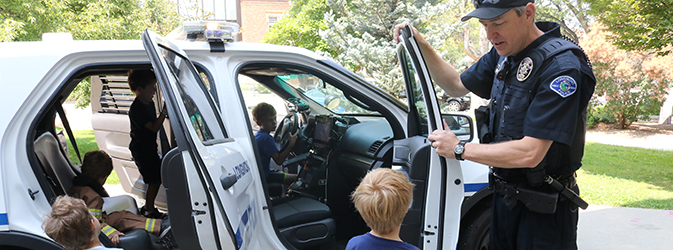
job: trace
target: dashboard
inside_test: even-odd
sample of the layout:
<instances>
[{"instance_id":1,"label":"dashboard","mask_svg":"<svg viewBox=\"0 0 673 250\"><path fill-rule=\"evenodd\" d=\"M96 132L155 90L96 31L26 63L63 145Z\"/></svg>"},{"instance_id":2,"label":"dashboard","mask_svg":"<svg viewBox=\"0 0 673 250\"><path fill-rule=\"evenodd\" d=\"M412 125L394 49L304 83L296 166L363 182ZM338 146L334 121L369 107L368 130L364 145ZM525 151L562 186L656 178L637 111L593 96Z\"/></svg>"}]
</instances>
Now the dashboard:
<instances>
[{"instance_id":1,"label":"dashboard","mask_svg":"<svg viewBox=\"0 0 673 250\"><path fill-rule=\"evenodd\" d=\"M370 119L360 122L357 118L346 116L324 115L323 114L308 117L307 122L300 130L298 142L293 150L296 156L287 160L283 165L288 167L297 166L299 170L298 175L298 181L290 189L306 194L313 198L321 200L326 198L326 185L332 185L341 186L345 185L349 188L355 188L361 179L370 169L392 164L392 142L393 132L388 122L383 118ZM329 169L331 176L326 175Z\"/></svg>"}]
</instances>

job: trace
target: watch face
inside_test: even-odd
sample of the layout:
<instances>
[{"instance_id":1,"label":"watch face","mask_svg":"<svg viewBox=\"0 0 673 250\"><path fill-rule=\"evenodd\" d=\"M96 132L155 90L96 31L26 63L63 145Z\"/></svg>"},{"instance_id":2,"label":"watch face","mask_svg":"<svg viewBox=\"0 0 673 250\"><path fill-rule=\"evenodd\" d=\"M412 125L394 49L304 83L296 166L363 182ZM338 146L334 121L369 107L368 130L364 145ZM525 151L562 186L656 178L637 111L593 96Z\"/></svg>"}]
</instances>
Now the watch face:
<instances>
[{"instance_id":1,"label":"watch face","mask_svg":"<svg viewBox=\"0 0 673 250\"><path fill-rule=\"evenodd\" d=\"M457 154L462 154L464 150L464 146L461 144L459 144L455 146L454 149L454 153Z\"/></svg>"}]
</instances>

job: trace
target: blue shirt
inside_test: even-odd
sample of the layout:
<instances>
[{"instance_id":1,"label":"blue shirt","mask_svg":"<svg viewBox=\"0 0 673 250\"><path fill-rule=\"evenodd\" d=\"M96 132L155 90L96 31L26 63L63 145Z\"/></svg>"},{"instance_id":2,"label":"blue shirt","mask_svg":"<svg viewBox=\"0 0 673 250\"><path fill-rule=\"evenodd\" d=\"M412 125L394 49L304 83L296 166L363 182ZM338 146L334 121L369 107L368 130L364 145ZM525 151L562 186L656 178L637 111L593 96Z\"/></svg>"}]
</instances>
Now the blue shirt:
<instances>
[{"instance_id":1,"label":"blue shirt","mask_svg":"<svg viewBox=\"0 0 673 250\"><path fill-rule=\"evenodd\" d=\"M275 153L279 151L276 146L275 141L269 133L265 131L260 129L255 135L255 137L260 155L265 176L268 176L270 169L270 162L271 156Z\"/></svg>"},{"instance_id":2,"label":"blue shirt","mask_svg":"<svg viewBox=\"0 0 673 250\"><path fill-rule=\"evenodd\" d=\"M405 242L391 240L382 238L375 236L368 232L364 235L356 236L350 239L346 247L346 250L360 250L358 249L367 250L419 250L419 248L415 246Z\"/></svg>"}]
</instances>

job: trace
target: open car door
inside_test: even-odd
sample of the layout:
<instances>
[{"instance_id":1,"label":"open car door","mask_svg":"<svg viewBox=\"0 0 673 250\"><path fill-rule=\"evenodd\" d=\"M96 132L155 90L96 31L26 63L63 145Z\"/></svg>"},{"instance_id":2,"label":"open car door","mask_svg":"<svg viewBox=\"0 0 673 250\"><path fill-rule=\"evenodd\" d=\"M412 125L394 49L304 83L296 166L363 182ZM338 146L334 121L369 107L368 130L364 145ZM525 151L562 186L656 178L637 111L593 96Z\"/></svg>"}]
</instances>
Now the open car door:
<instances>
[{"instance_id":1,"label":"open car door","mask_svg":"<svg viewBox=\"0 0 673 250\"><path fill-rule=\"evenodd\" d=\"M403 222L401 236L405 241L416 245L422 249L455 249L457 244L460 225L460 210L464 196L463 177L459 162L454 159L447 159L438 155L426 137L436 129L449 129L443 127L442 117L430 76L417 43L408 26L401 30L400 41L397 47L398 59L403 72L409 109L407 125L407 139L394 141L393 168L407 173L412 182L416 185L414 192L413 201L408 213ZM447 116L448 120L455 117Z\"/></svg>"},{"instance_id":2,"label":"open car door","mask_svg":"<svg viewBox=\"0 0 673 250\"><path fill-rule=\"evenodd\" d=\"M162 180L166 190L170 218L174 237L181 249L254 249L253 236L260 212L256 204L254 184L249 161L241 152L241 147L236 141L228 137L218 109L191 61L187 57L184 51L151 31L145 31L142 36L144 47L150 59L169 112L170 122L176 138L177 146L165 155L162 161Z\"/></svg>"}]
</instances>

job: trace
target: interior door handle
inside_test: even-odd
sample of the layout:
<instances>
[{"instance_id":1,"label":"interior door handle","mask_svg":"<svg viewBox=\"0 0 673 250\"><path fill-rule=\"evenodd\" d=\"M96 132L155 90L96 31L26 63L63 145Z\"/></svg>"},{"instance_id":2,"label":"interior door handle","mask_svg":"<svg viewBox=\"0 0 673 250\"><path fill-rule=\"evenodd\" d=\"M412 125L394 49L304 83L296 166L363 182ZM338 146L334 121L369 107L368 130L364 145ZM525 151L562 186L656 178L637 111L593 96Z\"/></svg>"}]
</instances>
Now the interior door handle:
<instances>
[{"instance_id":1,"label":"interior door handle","mask_svg":"<svg viewBox=\"0 0 673 250\"><path fill-rule=\"evenodd\" d=\"M229 175L225 176L224 175L220 176L220 180L222 187L226 190L227 190L237 182L237 178L236 175L230 173Z\"/></svg>"}]
</instances>

